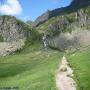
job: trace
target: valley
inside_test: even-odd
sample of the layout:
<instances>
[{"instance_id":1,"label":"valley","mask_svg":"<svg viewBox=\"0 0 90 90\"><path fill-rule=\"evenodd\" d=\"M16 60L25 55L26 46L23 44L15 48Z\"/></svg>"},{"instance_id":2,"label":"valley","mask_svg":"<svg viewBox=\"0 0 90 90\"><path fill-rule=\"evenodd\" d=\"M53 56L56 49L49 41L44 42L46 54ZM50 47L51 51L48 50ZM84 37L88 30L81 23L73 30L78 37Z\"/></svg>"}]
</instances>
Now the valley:
<instances>
[{"instance_id":1,"label":"valley","mask_svg":"<svg viewBox=\"0 0 90 90\"><path fill-rule=\"evenodd\" d=\"M72 0L71 4L69 6L58 8L52 10L48 10L44 13L36 18L36 20L32 21L28 19L27 21L21 21L20 17L7 14L1 14L1 11L0 13L0 90L90 90L90 74L89 70L90 66L90 1L88 0ZM16 2L19 0L15 0ZM0 9L1 10L1 6Z\"/></svg>"}]
</instances>

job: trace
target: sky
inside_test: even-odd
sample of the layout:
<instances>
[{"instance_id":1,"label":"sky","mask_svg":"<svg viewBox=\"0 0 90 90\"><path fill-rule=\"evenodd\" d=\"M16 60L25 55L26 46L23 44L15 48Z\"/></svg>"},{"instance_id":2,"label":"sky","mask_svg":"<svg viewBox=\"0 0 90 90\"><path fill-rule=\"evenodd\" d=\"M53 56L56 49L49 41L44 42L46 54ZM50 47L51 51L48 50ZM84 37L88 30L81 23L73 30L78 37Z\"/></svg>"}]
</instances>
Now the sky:
<instances>
[{"instance_id":1,"label":"sky","mask_svg":"<svg viewBox=\"0 0 90 90\"><path fill-rule=\"evenodd\" d=\"M34 21L36 18L48 10L52 10L58 8L68 6L71 2L73 0L0 0L0 15L11 15L16 16L16 17L25 21L30 20Z\"/></svg>"}]
</instances>

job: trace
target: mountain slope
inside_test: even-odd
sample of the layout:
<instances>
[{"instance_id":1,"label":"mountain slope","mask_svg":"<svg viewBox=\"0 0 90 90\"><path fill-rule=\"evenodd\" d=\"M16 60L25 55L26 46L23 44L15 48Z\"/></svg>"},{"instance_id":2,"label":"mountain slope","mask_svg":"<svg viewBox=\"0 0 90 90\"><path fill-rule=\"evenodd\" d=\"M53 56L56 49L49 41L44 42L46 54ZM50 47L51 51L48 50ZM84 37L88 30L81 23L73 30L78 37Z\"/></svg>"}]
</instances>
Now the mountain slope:
<instances>
[{"instance_id":1,"label":"mountain slope","mask_svg":"<svg viewBox=\"0 0 90 90\"><path fill-rule=\"evenodd\" d=\"M69 50L73 48L74 49L79 49L80 47L84 47L90 45L90 38L89 40L90 36L90 8L88 5L88 7L80 9L75 12L69 13L64 15L60 15L47 20L47 21L42 24L41 24L35 28L39 33L43 35L44 34L46 34L48 39L49 45L51 47L56 48L60 50L65 50L69 49ZM84 37L85 36L87 37Z\"/></svg>"},{"instance_id":2,"label":"mountain slope","mask_svg":"<svg viewBox=\"0 0 90 90\"><path fill-rule=\"evenodd\" d=\"M0 16L0 34L3 38L4 41L8 42L17 41L17 40L26 38L27 31L25 31L27 28L25 23L19 20L12 16L11 16L3 15L5 16Z\"/></svg>"},{"instance_id":3,"label":"mountain slope","mask_svg":"<svg viewBox=\"0 0 90 90\"><path fill-rule=\"evenodd\" d=\"M73 12L77 11L77 10L85 7L90 6L90 0L73 0L71 4L68 6L63 8L59 8L54 10L48 11L43 14L37 18L33 24L33 27L35 27L47 21L49 21L47 20L53 17L55 17L61 15L62 15Z\"/></svg>"},{"instance_id":4,"label":"mountain slope","mask_svg":"<svg viewBox=\"0 0 90 90\"><path fill-rule=\"evenodd\" d=\"M0 56L4 56L10 54L10 53L14 53L16 51L20 49L25 45L25 40L26 42L28 36L28 39L30 34L30 30L27 25L28 24L26 24L20 20L16 19L16 17L12 16L2 15L4 16L0 16Z\"/></svg>"}]
</instances>

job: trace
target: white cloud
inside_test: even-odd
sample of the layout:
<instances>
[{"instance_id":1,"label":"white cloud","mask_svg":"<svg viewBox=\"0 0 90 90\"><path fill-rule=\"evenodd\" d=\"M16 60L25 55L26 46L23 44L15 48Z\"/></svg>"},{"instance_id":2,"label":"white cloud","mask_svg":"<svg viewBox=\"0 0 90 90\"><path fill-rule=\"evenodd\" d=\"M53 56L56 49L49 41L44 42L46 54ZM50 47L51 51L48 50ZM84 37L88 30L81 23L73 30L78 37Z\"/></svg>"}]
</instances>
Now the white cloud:
<instances>
[{"instance_id":1,"label":"white cloud","mask_svg":"<svg viewBox=\"0 0 90 90\"><path fill-rule=\"evenodd\" d=\"M0 7L0 12L1 14L12 15L16 15L21 14L22 10L22 8L18 0L7 0L5 4L1 4Z\"/></svg>"}]
</instances>

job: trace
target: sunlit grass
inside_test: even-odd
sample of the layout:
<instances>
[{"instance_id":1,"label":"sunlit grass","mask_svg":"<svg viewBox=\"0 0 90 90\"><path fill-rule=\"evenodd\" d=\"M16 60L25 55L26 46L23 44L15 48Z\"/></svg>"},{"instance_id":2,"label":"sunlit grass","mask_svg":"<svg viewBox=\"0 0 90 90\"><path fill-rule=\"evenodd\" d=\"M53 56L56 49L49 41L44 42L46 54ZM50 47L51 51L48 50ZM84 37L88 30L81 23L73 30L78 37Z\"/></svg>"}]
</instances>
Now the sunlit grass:
<instances>
[{"instance_id":1,"label":"sunlit grass","mask_svg":"<svg viewBox=\"0 0 90 90\"><path fill-rule=\"evenodd\" d=\"M27 48L20 53L21 54L12 55L4 57L0 57L0 87L19 87L19 90L56 90L55 81L55 72L58 67L60 60L61 56L62 58L62 53L61 53L57 51L51 50L47 51L43 49L40 48L42 47L36 47L39 45L34 45L36 46L32 46Z\"/></svg>"},{"instance_id":2,"label":"sunlit grass","mask_svg":"<svg viewBox=\"0 0 90 90\"><path fill-rule=\"evenodd\" d=\"M77 82L78 86L78 90L90 90L90 48L84 50L82 50L75 53L71 55L70 55L68 59L70 63L74 70L75 78Z\"/></svg>"}]
</instances>

